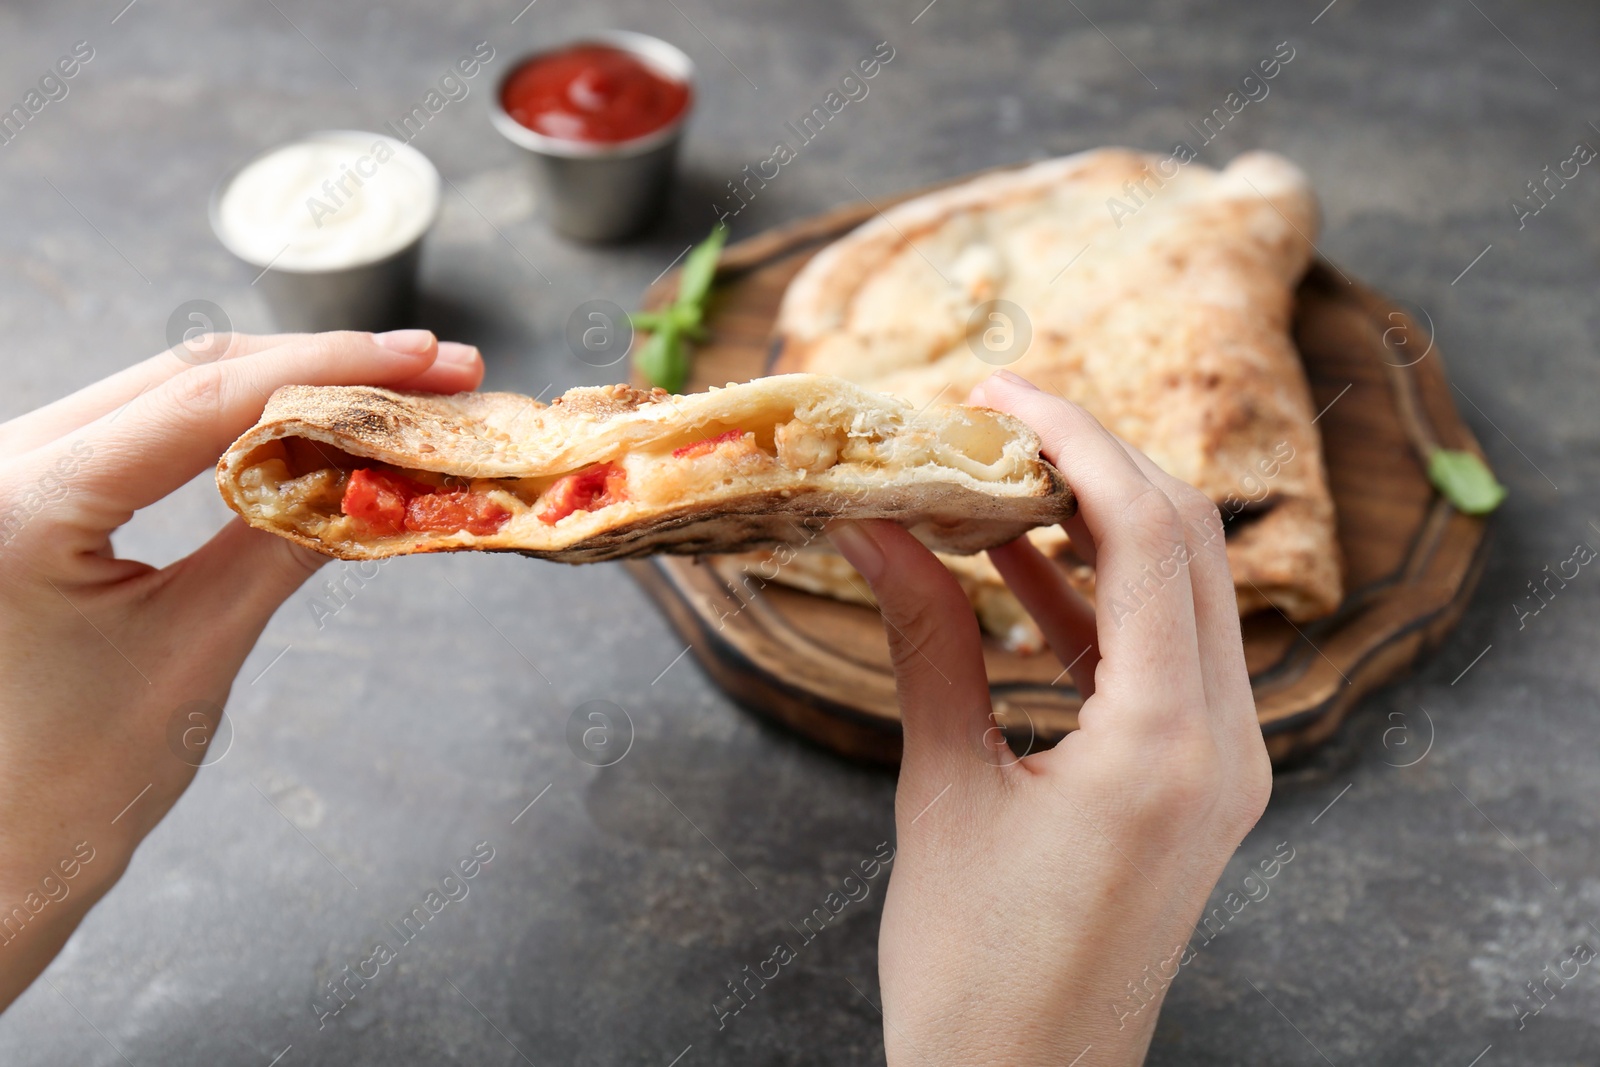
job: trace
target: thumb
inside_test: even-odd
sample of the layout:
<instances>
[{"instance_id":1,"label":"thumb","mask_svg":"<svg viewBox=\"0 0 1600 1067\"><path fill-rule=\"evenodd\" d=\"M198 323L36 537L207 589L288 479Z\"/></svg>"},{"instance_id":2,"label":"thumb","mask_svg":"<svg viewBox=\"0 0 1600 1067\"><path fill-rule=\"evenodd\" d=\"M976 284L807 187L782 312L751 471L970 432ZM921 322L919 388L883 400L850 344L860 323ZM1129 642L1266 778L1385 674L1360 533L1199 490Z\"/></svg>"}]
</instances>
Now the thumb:
<instances>
[{"instance_id":1,"label":"thumb","mask_svg":"<svg viewBox=\"0 0 1600 1067\"><path fill-rule=\"evenodd\" d=\"M192 624L205 627L226 644L239 644L242 654L248 651L277 608L326 562L325 558L282 537L249 527L243 519L235 517L196 552L175 565L173 577L163 594L171 599L170 612Z\"/></svg>"},{"instance_id":2,"label":"thumb","mask_svg":"<svg viewBox=\"0 0 1600 1067\"><path fill-rule=\"evenodd\" d=\"M978 759L998 731L991 731L991 705L978 625L970 602L953 575L932 553L901 526L882 519L833 524L827 533L835 546L870 584L885 623L902 712L905 767L913 772L932 763L964 763Z\"/></svg>"}]
</instances>

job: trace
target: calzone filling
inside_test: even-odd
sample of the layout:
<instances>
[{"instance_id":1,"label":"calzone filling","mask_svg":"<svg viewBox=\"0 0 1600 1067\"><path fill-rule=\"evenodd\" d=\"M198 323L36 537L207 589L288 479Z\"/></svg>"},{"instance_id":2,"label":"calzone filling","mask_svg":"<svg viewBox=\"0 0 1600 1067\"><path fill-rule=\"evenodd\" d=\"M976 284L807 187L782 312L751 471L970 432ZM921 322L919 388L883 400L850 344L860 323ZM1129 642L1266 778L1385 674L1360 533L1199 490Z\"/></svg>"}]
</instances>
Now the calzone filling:
<instances>
[{"instance_id":1,"label":"calzone filling","mask_svg":"<svg viewBox=\"0 0 1600 1067\"><path fill-rule=\"evenodd\" d=\"M324 541L429 538L451 534L467 539L583 524L591 514L626 521L628 509L646 510L745 492L791 491L835 473L901 472L929 466L948 476L958 472L983 483L1021 482L1032 474L1027 464L989 435L946 422L927 432L901 426L888 435L815 412L792 413L751 426L705 425L663 436L572 470L530 477L477 477L388 464L350 454L324 442L293 436L266 442L253 451L237 479L243 503L259 518Z\"/></svg>"}]
</instances>

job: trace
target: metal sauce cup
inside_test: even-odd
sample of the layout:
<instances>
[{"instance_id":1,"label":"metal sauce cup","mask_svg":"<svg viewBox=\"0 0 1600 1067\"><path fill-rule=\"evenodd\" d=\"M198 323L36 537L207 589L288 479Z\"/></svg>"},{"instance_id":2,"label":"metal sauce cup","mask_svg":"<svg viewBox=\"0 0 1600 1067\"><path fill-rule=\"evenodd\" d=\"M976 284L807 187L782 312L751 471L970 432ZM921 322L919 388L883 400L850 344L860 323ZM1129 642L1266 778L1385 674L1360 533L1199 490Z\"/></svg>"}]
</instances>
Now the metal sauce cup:
<instances>
[{"instance_id":1,"label":"metal sauce cup","mask_svg":"<svg viewBox=\"0 0 1600 1067\"><path fill-rule=\"evenodd\" d=\"M526 151L545 218L561 233L577 240L597 242L613 241L635 234L658 215L670 186L681 135L695 104L694 64L682 50L660 39L628 31L607 31L517 58L500 81L489 104L492 124L509 141ZM552 138L521 125L506 112L502 100L507 81L530 61L553 52L583 45L603 45L629 52L662 75L687 84L690 96L682 112L667 125L640 137L621 142L601 143Z\"/></svg>"},{"instance_id":2,"label":"metal sauce cup","mask_svg":"<svg viewBox=\"0 0 1600 1067\"><path fill-rule=\"evenodd\" d=\"M424 154L388 135L351 130L319 131L260 153L228 174L214 189L209 206L210 223L218 239L230 252L261 272L253 283L262 289L278 327L285 332L319 332L331 330L384 330L406 325L413 306L423 240L437 220L442 201L440 175ZM401 161L432 186L431 205L417 236L403 247L382 253L379 258L360 260L334 268L299 269L287 268L241 250L223 225L220 213L222 198L238 175L253 163L290 144L322 141L350 146L353 159L367 152L376 141L387 142L396 156L379 168Z\"/></svg>"}]
</instances>

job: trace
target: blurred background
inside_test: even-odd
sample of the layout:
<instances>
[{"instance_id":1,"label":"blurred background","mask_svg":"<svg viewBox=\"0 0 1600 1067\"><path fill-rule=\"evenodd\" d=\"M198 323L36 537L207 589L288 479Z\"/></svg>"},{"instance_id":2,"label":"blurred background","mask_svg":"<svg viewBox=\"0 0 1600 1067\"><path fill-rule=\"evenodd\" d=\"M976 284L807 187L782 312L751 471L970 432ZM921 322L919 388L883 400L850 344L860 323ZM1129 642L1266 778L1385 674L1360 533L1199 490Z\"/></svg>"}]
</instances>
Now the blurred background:
<instances>
[{"instance_id":1,"label":"blurred background","mask_svg":"<svg viewBox=\"0 0 1600 1067\"><path fill-rule=\"evenodd\" d=\"M1586 966L1531 1016L1530 986L1581 942L1600 946L1599 579L1586 572L1532 620L1514 610L1543 568L1600 539L1595 290L1600 181L1587 165L1531 217L1512 205L1581 143L1600 147L1596 8L1586 3L1249 3L751 2L315 3L117 0L0 6L0 106L20 102L81 41L93 56L0 150L0 418L19 414L166 347L169 316L188 300L214 301L240 331L272 326L254 275L212 236L206 206L221 177L257 153L320 128L383 129L483 41L496 58L411 141L445 176L442 213L424 248L415 324L483 347L490 387L545 396L624 375L576 359L563 338L569 313L596 298L627 307L715 221L727 187L882 41L895 58L730 224L734 241L823 209L1005 164L1116 143L1165 152L1283 41L1295 57L1199 156L1214 167L1256 146L1283 153L1309 172L1325 207L1321 252L1378 290L1429 313L1463 410L1510 492L1477 598L1456 634L1408 679L1369 698L1329 749L1278 778L1273 804L1217 892L1286 843L1296 857L1174 983L1151 1052L1151 1063L1572 1064L1600 1049L1600 974ZM231 739L47 973L0 1021L0 1061L9 1064L829 1064L882 1062L875 946L882 878L736 1016L720 1020L714 1004L893 833L891 773L850 765L753 719L713 688L638 588L614 565L570 568L505 557L403 559L352 580L329 568L283 607L241 675L228 708ZM520 54L614 27L672 41L698 65L697 99L667 212L635 241L613 246L574 245L543 224L518 151L489 125L492 87ZM336 1017L319 1019L318 998L483 841L495 857ZM207 475L121 532L118 551L163 565L200 545L228 515ZM597 699L624 710L625 755L601 768L567 740L573 710ZM1426 758L1396 748L1395 725L1415 727L1429 710Z\"/></svg>"}]
</instances>

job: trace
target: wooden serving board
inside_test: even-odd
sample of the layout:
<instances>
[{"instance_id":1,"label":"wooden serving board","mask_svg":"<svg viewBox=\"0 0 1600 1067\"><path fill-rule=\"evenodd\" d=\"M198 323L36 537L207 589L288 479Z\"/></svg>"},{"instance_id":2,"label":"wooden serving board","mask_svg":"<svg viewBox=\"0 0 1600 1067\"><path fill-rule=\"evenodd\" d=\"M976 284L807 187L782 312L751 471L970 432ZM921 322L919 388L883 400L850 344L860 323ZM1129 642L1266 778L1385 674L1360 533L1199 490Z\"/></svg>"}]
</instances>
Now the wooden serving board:
<instances>
[{"instance_id":1,"label":"wooden serving board","mask_svg":"<svg viewBox=\"0 0 1600 1067\"><path fill-rule=\"evenodd\" d=\"M1345 600L1334 616L1298 627L1274 611L1247 617L1243 636L1261 726L1275 764L1300 757L1328 738L1362 695L1396 677L1439 644L1460 618L1486 559L1487 522L1458 513L1432 489L1421 458L1435 445L1483 453L1453 404L1441 357L1428 334L1401 309L1320 260L1299 286L1294 330L1317 406L1345 566ZM878 612L748 577L724 559L663 556L626 564L721 687L743 705L849 757L895 764L901 749L900 721L886 639ZM874 215L874 205L853 204L742 241L724 251L708 322L711 338L697 349L690 391L751 379L767 372L772 324L787 284L813 253ZM986 636L985 654L997 720L1018 753L1048 748L1076 726L1081 698L1053 656L1012 654ZM652 285L644 305L658 308L676 292L676 273Z\"/></svg>"}]
</instances>

